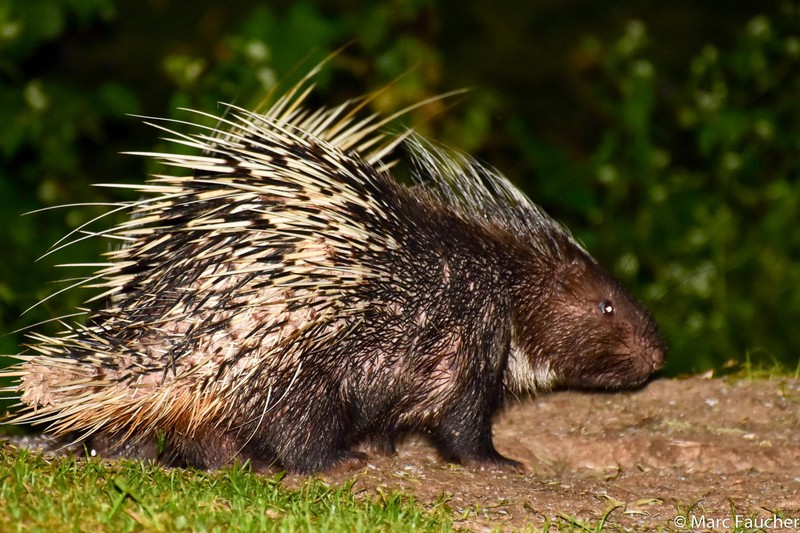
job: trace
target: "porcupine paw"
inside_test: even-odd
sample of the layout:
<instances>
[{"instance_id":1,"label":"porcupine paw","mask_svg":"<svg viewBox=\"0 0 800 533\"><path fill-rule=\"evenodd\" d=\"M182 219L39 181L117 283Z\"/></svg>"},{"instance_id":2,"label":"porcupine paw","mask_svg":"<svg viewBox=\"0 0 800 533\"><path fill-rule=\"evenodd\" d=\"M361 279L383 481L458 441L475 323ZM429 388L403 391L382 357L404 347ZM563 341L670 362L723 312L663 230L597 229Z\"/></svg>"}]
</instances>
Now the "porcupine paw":
<instances>
[{"instance_id":1,"label":"porcupine paw","mask_svg":"<svg viewBox=\"0 0 800 533\"><path fill-rule=\"evenodd\" d=\"M468 457L460 460L459 463L465 467L474 470L497 470L505 472L523 474L527 473L528 469L523 463L508 458L500 454L495 451L493 455L478 457Z\"/></svg>"},{"instance_id":2,"label":"porcupine paw","mask_svg":"<svg viewBox=\"0 0 800 533\"><path fill-rule=\"evenodd\" d=\"M497 452L491 440L491 429L487 427L482 431L472 433L464 432L444 434L440 433L436 444L444 458L450 462L458 464L471 469L486 470L497 470L520 473L526 472L526 468L522 463L508 458Z\"/></svg>"}]
</instances>

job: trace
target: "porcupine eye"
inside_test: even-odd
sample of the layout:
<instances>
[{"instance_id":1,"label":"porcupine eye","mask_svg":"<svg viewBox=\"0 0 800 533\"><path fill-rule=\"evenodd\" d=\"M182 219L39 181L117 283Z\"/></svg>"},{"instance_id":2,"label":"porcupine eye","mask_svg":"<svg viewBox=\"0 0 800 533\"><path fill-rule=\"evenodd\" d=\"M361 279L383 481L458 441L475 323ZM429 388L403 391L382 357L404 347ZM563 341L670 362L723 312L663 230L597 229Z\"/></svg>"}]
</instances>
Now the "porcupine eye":
<instances>
[{"instance_id":1,"label":"porcupine eye","mask_svg":"<svg viewBox=\"0 0 800 533\"><path fill-rule=\"evenodd\" d=\"M599 307L601 314L608 316L612 316L614 313L614 307L613 303L609 300L603 300L599 303Z\"/></svg>"}]
</instances>

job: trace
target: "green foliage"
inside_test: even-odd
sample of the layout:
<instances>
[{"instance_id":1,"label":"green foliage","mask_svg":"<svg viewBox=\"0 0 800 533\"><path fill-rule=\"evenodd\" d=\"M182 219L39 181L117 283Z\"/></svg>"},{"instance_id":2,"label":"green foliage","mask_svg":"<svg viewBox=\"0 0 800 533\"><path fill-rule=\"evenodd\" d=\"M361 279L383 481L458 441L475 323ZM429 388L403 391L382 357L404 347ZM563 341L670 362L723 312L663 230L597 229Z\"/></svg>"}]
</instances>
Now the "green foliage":
<instances>
[{"instance_id":1,"label":"green foliage","mask_svg":"<svg viewBox=\"0 0 800 533\"><path fill-rule=\"evenodd\" d=\"M96 84L91 91L78 87L75 82L47 76L46 56L51 47L71 31L79 31L111 19L114 13L112 0L79 1L42 1L33 2L21 1L5 2L0 9L0 116L4 117L0 137L0 248L7 252L0 264L0 329L4 334L0 339L0 353L14 353L18 351L19 338L5 335L17 325L21 311L54 291L53 286L44 286L43 281L54 277L48 261L33 264L33 259L43 252L45 243L54 243L67 232L101 211L93 208L79 210L68 208L37 215L35 223L22 223L19 218L21 213L51 205L98 201L99 196L86 191L94 173L87 170L86 152L108 144L108 130L124 118L123 113L136 111L136 97L131 89L112 81ZM55 307L45 304L40 311L29 314L27 323L36 322L64 314L83 300L78 294L65 300L66 305ZM98 255L100 243L80 243L58 258L63 262L79 262Z\"/></svg>"},{"instance_id":2,"label":"green foliage","mask_svg":"<svg viewBox=\"0 0 800 533\"><path fill-rule=\"evenodd\" d=\"M589 220L599 226L589 248L616 251L615 269L621 277L648 281L644 291L669 339L673 369L696 370L720 365L730 358L743 358L747 352L791 364L799 359L800 331L786 326L800 319L800 294L794 289L800 282L800 235L791 229L798 219L800 194L800 109L796 97L800 84L800 16L794 4L787 3L777 17L758 16L751 20L731 51L706 46L689 64L686 72L671 76L662 73L651 54L644 23L632 21L619 41L607 46L589 43L602 69L598 102L609 121L588 168L601 188L597 203L586 207Z\"/></svg>"},{"instance_id":3,"label":"green foliage","mask_svg":"<svg viewBox=\"0 0 800 533\"><path fill-rule=\"evenodd\" d=\"M379 493L379 497L361 497L347 484L332 488L319 480L311 479L292 489L282 486L279 476L271 478L254 474L242 467L211 473L155 467L139 462L121 461L111 464L92 459L81 461L70 458L45 459L38 455L5 447L0 450L0 499L3 503L0 513L0 531L50 531L67 528L77 531L312 531L450 531L453 513L442 504L423 507L410 497L394 493Z\"/></svg>"}]
</instances>

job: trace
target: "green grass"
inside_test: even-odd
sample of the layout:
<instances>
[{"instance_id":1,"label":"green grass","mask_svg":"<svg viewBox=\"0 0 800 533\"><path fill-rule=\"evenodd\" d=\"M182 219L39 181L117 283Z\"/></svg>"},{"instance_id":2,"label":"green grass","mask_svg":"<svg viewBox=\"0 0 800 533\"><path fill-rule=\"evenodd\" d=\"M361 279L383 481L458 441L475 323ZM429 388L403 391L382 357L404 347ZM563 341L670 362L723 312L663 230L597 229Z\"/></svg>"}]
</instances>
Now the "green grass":
<instances>
[{"instance_id":1,"label":"green grass","mask_svg":"<svg viewBox=\"0 0 800 533\"><path fill-rule=\"evenodd\" d=\"M295 531L450 531L452 527L452 511L442 504L424 507L410 497L395 493L363 496L350 485L330 486L317 479L312 479L291 490L281 485L280 476L266 477L252 474L247 468L233 468L214 473L162 468L132 461L107 462L64 457L45 460L41 455L6 446L0 449L0 531Z\"/></svg>"},{"instance_id":2,"label":"green grass","mask_svg":"<svg viewBox=\"0 0 800 533\"><path fill-rule=\"evenodd\" d=\"M446 505L447 497L425 506L402 493L361 492L351 483L335 486L313 478L293 488L284 487L281 475L269 477L254 474L246 467L229 468L216 472L164 468L136 461L108 461L69 457L46 458L38 453L0 444L0 532L26 531L56 532L79 531L95 532L162 531L243 531L384 532L461 530L458 523L465 519L469 525L479 512L456 513ZM587 522L562 514L540 526L529 525L518 530L526 532L597 532L606 530L606 518L616 507L611 507L598 522Z\"/></svg>"},{"instance_id":3,"label":"green grass","mask_svg":"<svg viewBox=\"0 0 800 533\"><path fill-rule=\"evenodd\" d=\"M745 353L744 360L740 361L732 360L721 366L710 371L715 377L724 377L735 380L739 379L752 380L770 380L778 378L791 378L795 379L800 378L800 357L794 365L779 361L764 354L753 354L749 351Z\"/></svg>"}]
</instances>

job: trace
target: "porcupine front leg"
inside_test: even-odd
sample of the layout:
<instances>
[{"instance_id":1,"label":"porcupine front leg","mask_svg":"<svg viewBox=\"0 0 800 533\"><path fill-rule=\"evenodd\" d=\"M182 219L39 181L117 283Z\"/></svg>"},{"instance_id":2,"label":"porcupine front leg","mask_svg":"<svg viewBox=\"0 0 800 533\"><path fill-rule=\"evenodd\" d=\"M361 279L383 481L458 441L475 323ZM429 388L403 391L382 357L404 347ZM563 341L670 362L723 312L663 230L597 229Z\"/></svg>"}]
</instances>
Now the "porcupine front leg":
<instances>
[{"instance_id":1,"label":"porcupine front leg","mask_svg":"<svg viewBox=\"0 0 800 533\"><path fill-rule=\"evenodd\" d=\"M488 405L481 405L471 401L462 401L447 413L433 433L433 438L440 452L446 460L466 466L478 467L485 465L520 471L524 470L524 466L520 463L502 455L495 449L492 438L492 430L491 423L493 410L488 409Z\"/></svg>"},{"instance_id":2,"label":"porcupine front leg","mask_svg":"<svg viewBox=\"0 0 800 533\"><path fill-rule=\"evenodd\" d=\"M461 339L464 352L460 355L470 362L470 366L451 364L451 368L466 368L463 374L451 377L453 383L461 385L451 398L444 412L433 427L428 428L439 451L446 460L466 466L487 466L518 471L525 471L523 464L498 454L492 441L492 418L502 404L504 391L503 376L511 347L510 331L498 323L495 327L471 337L465 337Z\"/></svg>"},{"instance_id":3,"label":"porcupine front leg","mask_svg":"<svg viewBox=\"0 0 800 533\"><path fill-rule=\"evenodd\" d=\"M492 438L492 419L501 404L504 390L502 380L502 371L494 374L483 372L478 375L460 376L461 382L469 384L458 395L433 431L433 438L439 450L446 460L467 466L480 466L484 465L519 471L524 471L524 465L498 453L494 446ZM499 346L508 346L502 331L486 335L487 342L475 351L475 357Z\"/></svg>"}]
</instances>

